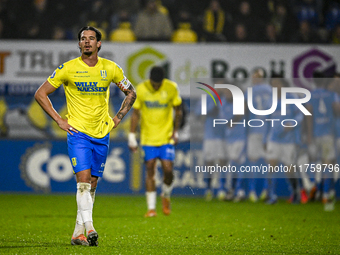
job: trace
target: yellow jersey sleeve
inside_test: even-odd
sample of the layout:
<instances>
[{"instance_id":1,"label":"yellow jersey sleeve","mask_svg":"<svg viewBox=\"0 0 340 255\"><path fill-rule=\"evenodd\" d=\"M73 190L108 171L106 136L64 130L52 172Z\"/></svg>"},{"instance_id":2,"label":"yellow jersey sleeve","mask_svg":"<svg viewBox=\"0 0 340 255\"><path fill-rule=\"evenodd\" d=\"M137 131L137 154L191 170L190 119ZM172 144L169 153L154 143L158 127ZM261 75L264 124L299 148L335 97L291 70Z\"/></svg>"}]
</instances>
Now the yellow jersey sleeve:
<instances>
[{"instance_id":1,"label":"yellow jersey sleeve","mask_svg":"<svg viewBox=\"0 0 340 255\"><path fill-rule=\"evenodd\" d=\"M52 74L52 75L48 77L48 81L53 87L58 88L67 80L67 72L65 66L64 68L64 64L62 65L60 65Z\"/></svg>"},{"instance_id":2,"label":"yellow jersey sleeve","mask_svg":"<svg viewBox=\"0 0 340 255\"><path fill-rule=\"evenodd\" d=\"M182 101L182 99L181 99L177 84L175 83L174 82L175 88L175 92L172 102L173 106L177 106L181 105Z\"/></svg>"},{"instance_id":3,"label":"yellow jersey sleeve","mask_svg":"<svg viewBox=\"0 0 340 255\"><path fill-rule=\"evenodd\" d=\"M113 70L115 75L114 76L112 80L112 82L117 84L118 83L124 79L125 77L124 78L124 73L121 67L117 64L115 65L114 66L114 70Z\"/></svg>"}]
</instances>

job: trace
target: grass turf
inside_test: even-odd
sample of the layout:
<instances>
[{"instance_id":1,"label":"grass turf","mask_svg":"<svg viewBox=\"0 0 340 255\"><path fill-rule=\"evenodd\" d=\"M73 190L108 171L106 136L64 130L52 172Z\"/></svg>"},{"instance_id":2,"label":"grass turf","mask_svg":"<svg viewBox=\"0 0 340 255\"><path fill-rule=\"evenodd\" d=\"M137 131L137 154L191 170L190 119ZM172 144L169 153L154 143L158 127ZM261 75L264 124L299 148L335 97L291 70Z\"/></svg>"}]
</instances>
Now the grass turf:
<instances>
[{"instance_id":1,"label":"grass turf","mask_svg":"<svg viewBox=\"0 0 340 255\"><path fill-rule=\"evenodd\" d=\"M75 195L32 195L0 194L0 223L1 227L0 238L0 254L340 254L340 206L338 202L333 212L324 212L322 203L311 203L303 205L289 205L284 200L275 205L267 205L260 203L253 204L249 202L238 203L213 201L207 202L200 197L172 197L172 215L164 216L161 212L161 203L158 199L157 210L159 215L155 218L143 218L146 211L145 198L141 196L112 196L97 194L94 209L94 224L99 235L99 247L82 247L70 245L70 239L74 228L76 209Z\"/></svg>"}]
</instances>

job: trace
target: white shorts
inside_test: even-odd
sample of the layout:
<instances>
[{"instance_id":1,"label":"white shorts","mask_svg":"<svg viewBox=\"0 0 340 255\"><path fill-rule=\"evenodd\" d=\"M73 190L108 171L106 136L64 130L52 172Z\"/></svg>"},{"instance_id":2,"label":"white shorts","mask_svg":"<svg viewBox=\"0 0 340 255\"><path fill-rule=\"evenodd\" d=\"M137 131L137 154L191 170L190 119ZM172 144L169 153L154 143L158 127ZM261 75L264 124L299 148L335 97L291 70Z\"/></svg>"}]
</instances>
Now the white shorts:
<instances>
[{"instance_id":1,"label":"white shorts","mask_svg":"<svg viewBox=\"0 0 340 255\"><path fill-rule=\"evenodd\" d=\"M225 140L221 139L209 139L203 141L203 146L204 160L207 161L213 161L218 160L227 159L227 151L226 144Z\"/></svg>"},{"instance_id":2,"label":"white shorts","mask_svg":"<svg viewBox=\"0 0 340 255\"><path fill-rule=\"evenodd\" d=\"M250 160L257 160L264 157L265 155L263 140L263 134L258 133L248 134L247 153L247 155Z\"/></svg>"},{"instance_id":3,"label":"white shorts","mask_svg":"<svg viewBox=\"0 0 340 255\"><path fill-rule=\"evenodd\" d=\"M335 153L335 146L334 137L331 135L327 135L320 137L316 137L314 141L315 152L319 154L313 156L320 157L321 155L321 161L326 160L330 161L335 159L336 154Z\"/></svg>"},{"instance_id":4,"label":"white shorts","mask_svg":"<svg viewBox=\"0 0 340 255\"><path fill-rule=\"evenodd\" d=\"M267 143L267 152L266 159L269 160L276 160L284 164L285 165L295 164L297 156L297 150L296 145L291 143L285 144L284 144L271 141Z\"/></svg>"},{"instance_id":5,"label":"white shorts","mask_svg":"<svg viewBox=\"0 0 340 255\"><path fill-rule=\"evenodd\" d=\"M239 163L243 163L245 160L244 150L245 148L245 142L243 141L237 141L233 143L227 143L227 151L228 159L231 160L235 161Z\"/></svg>"}]
</instances>

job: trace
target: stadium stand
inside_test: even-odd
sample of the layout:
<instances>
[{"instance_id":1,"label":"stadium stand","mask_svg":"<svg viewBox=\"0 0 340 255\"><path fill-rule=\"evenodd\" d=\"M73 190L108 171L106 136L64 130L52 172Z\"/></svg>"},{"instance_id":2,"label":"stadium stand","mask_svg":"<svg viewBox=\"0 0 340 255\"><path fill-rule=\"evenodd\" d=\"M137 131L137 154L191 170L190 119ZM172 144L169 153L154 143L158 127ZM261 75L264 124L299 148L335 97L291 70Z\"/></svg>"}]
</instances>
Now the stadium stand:
<instances>
[{"instance_id":1,"label":"stadium stand","mask_svg":"<svg viewBox=\"0 0 340 255\"><path fill-rule=\"evenodd\" d=\"M191 29L197 34L198 42L225 42L232 41L272 43L334 43L334 35L337 27L340 23L340 3L336 0L325 1L315 0L292 0L288 1L276 0L268 0L254 1L250 0L236 1L203 0L198 3L194 3L190 1L170 0L155 0L151 1L141 0L118 1L98 0L53 1L49 0L30 0L26 1L14 0L0 0L0 39L37 39L68 40L76 38L77 29L85 24L95 24L107 34L118 28L122 13L126 12L132 29L135 33L138 40L167 41L174 37L172 27L178 28L181 21L180 12L185 10L190 17ZM149 2L154 2L157 14L167 25L166 34L159 37L155 35L144 35L140 27L147 27L147 19L142 19L142 12ZM30 16L25 15L29 9ZM301 35L305 33L310 35Z\"/></svg>"}]
</instances>

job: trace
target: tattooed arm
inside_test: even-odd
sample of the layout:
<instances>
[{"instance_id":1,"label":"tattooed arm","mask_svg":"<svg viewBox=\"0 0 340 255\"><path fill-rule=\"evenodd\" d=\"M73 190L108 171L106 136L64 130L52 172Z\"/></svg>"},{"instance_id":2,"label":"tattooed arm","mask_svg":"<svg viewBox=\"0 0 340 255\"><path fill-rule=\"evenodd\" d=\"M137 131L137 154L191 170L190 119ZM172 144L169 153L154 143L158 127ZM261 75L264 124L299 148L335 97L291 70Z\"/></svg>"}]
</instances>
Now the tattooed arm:
<instances>
[{"instance_id":1,"label":"tattooed arm","mask_svg":"<svg viewBox=\"0 0 340 255\"><path fill-rule=\"evenodd\" d=\"M122 104L120 109L117 113L113 120L115 124L114 128L116 128L121 121L131 108L135 101L137 97L135 89L131 83L130 85L126 90L122 90L126 96Z\"/></svg>"}]
</instances>

